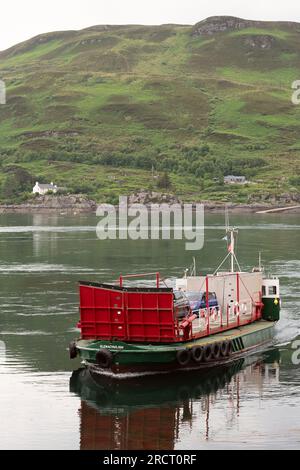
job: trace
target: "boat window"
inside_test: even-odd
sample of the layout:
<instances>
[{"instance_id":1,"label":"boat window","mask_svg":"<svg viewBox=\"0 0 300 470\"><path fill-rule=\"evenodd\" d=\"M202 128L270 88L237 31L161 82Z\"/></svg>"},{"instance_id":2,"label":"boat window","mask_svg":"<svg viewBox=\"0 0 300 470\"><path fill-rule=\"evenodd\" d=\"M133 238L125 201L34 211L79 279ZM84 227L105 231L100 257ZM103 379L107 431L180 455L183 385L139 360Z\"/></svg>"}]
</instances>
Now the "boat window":
<instances>
[{"instance_id":1,"label":"boat window","mask_svg":"<svg viewBox=\"0 0 300 470\"><path fill-rule=\"evenodd\" d=\"M266 286L262 286L262 296L266 296Z\"/></svg>"},{"instance_id":2,"label":"boat window","mask_svg":"<svg viewBox=\"0 0 300 470\"><path fill-rule=\"evenodd\" d=\"M275 295L277 294L277 290L276 286L269 286L269 295Z\"/></svg>"}]
</instances>

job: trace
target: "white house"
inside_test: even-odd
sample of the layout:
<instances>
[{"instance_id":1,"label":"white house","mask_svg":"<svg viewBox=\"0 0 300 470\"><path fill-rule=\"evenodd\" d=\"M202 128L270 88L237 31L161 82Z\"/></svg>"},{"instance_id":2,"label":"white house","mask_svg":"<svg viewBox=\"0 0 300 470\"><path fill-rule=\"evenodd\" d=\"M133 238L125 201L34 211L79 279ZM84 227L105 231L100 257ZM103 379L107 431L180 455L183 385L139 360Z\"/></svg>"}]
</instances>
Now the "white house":
<instances>
[{"instance_id":1,"label":"white house","mask_svg":"<svg viewBox=\"0 0 300 470\"><path fill-rule=\"evenodd\" d=\"M227 184L246 184L247 182L246 178L247 177L243 176L228 175L224 177L224 183Z\"/></svg>"},{"instance_id":2,"label":"white house","mask_svg":"<svg viewBox=\"0 0 300 470\"><path fill-rule=\"evenodd\" d=\"M56 193L58 189L57 185L54 185L52 181L50 184L41 184L38 182L37 181L35 185L33 188L33 194L37 194L44 195L48 193L50 191L54 193Z\"/></svg>"}]
</instances>

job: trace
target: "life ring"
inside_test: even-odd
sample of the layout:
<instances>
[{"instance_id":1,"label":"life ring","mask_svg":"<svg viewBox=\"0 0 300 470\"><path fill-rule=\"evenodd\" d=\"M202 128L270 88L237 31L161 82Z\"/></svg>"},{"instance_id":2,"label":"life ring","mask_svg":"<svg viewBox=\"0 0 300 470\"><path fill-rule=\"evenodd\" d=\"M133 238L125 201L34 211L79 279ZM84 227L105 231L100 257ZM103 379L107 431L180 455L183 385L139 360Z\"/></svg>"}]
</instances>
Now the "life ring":
<instances>
[{"instance_id":1,"label":"life ring","mask_svg":"<svg viewBox=\"0 0 300 470\"><path fill-rule=\"evenodd\" d=\"M212 358L212 348L209 344L208 346L205 346L203 355L203 359L205 362L209 362Z\"/></svg>"},{"instance_id":2,"label":"life ring","mask_svg":"<svg viewBox=\"0 0 300 470\"><path fill-rule=\"evenodd\" d=\"M191 353L190 350L186 349L185 349L177 352L176 357L177 361L179 365L183 366L187 365L190 361L191 357Z\"/></svg>"},{"instance_id":3,"label":"life ring","mask_svg":"<svg viewBox=\"0 0 300 470\"><path fill-rule=\"evenodd\" d=\"M206 316L206 311L204 309L200 309L202 310L199 310L199 317L201 318L205 318Z\"/></svg>"},{"instance_id":4,"label":"life ring","mask_svg":"<svg viewBox=\"0 0 300 470\"><path fill-rule=\"evenodd\" d=\"M242 314L246 314L247 312L247 305L245 302L241 304L241 312Z\"/></svg>"},{"instance_id":5,"label":"life ring","mask_svg":"<svg viewBox=\"0 0 300 470\"><path fill-rule=\"evenodd\" d=\"M214 343L212 347L212 354L213 358L217 360L218 359L220 358L220 347L219 343Z\"/></svg>"},{"instance_id":6,"label":"life ring","mask_svg":"<svg viewBox=\"0 0 300 470\"><path fill-rule=\"evenodd\" d=\"M239 316L240 314L240 307L238 302L236 301L234 305L234 315Z\"/></svg>"},{"instance_id":7,"label":"life ring","mask_svg":"<svg viewBox=\"0 0 300 470\"><path fill-rule=\"evenodd\" d=\"M108 368L112 365L113 361L113 354L108 350L104 349L100 349L96 354L96 363L102 368Z\"/></svg>"},{"instance_id":8,"label":"life ring","mask_svg":"<svg viewBox=\"0 0 300 470\"><path fill-rule=\"evenodd\" d=\"M76 344L74 341L69 344L69 353L70 359L73 359L77 357L78 351L76 345Z\"/></svg>"},{"instance_id":9,"label":"life ring","mask_svg":"<svg viewBox=\"0 0 300 470\"><path fill-rule=\"evenodd\" d=\"M214 320L217 320L219 315L220 311L218 307L214 307L214 312L215 310L214 316Z\"/></svg>"},{"instance_id":10,"label":"life ring","mask_svg":"<svg viewBox=\"0 0 300 470\"><path fill-rule=\"evenodd\" d=\"M197 346L193 348L191 352L193 360L197 363L198 363L202 362L203 358L204 350L201 346Z\"/></svg>"}]
</instances>

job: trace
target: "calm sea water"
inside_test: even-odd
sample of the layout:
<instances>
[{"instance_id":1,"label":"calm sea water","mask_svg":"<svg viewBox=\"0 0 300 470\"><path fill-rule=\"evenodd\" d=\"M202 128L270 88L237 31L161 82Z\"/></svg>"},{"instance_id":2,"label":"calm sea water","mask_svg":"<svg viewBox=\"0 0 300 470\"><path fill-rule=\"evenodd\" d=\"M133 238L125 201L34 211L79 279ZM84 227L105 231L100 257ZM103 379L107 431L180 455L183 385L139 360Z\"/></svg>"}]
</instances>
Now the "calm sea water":
<instances>
[{"instance_id":1,"label":"calm sea water","mask_svg":"<svg viewBox=\"0 0 300 470\"><path fill-rule=\"evenodd\" d=\"M198 270L211 272L221 261L225 251L223 236L223 216L206 214L205 246L200 252L185 252L183 241L99 241L95 234L96 216L0 215L0 449L164 449L249 448L300 448L300 365L295 364L300 356L293 347L300 347L300 294L299 290L300 268L300 215L246 215L232 216L231 222L239 227L238 255L243 269L249 269L256 263L258 251L262 251L264 262L269 271L281 278L282 318L277 327L275 345L267 351L258 352L204 377L195 372L125 379L118 382L99 376L92 376L80 366L79 360L69 361L67 345L77 335L78 307L77 280L109 281L122 273L135 273L160 270L166 276L179 276L191 263L191 256L196 254Z\"/></svg>"}]
</instances>

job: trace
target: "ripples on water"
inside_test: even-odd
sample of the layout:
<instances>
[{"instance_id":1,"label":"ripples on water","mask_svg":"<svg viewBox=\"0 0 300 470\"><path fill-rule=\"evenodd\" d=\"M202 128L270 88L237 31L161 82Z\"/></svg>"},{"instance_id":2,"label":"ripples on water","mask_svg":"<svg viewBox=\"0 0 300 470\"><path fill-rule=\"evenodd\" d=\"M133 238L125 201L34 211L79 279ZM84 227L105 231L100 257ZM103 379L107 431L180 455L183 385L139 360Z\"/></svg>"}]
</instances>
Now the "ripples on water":
<instances>
[{"instance_id":1,"label":"ripples on water","mask_svg":"<svg viewBox=\"0 0 300 470\"><path fill-rule=\"evenodd\" d=\"M35 217L35 226L29 217L27 226L22 215L3 220L0 230L0 300L1 304L0 369L1 392L0 409L0 448L113 449L160 449L165 450L199 448L285 448L300 448L300 381L299 366L292 364L291 340L300 337L299 309L300 305L299 283L300 263L298 259L300 226L298 216L283 218L257 218L250 224L249 215L237 217L235 223L241 230L239 244L240 257L245 269L251 269L261 248L268 268L281 279L282 317L276 328L276 347L235 362L226 368L202 377L197 372L136 377L131 375L118 381L79 369L80 363L68 360L67 345L77 334L78 308L77 279L108 280L115 279L120 272L134 272L155 271L159 265L166 275L177 276L190 264L190 253L184 252L178 242L111 242L102 246L94 235L96 218ZM199 268L203 272L209 271L222 258L224 250L221 240L223 233L222 217L208 216L205 248L199 255ZM271 231L273 241L274 246L270 246Z\"/></svg>"},{"instance_id":2,"label":"ripples on water","mask_svg":"<svg viewBox=\"0 0 300 470\"><path fill-rule=\"evenodd\" d=\"M48 264L44 263L24 264L13 263L8 265L4 264L0 264L0 273L37 273L58 272L74 274L89 273L96 273L93 269L89 268L85 268L77 266ZM105 273L111 271L108 269L104 269L100 270L97 270L97 274Z\"/></svg>"}]
</instances>

